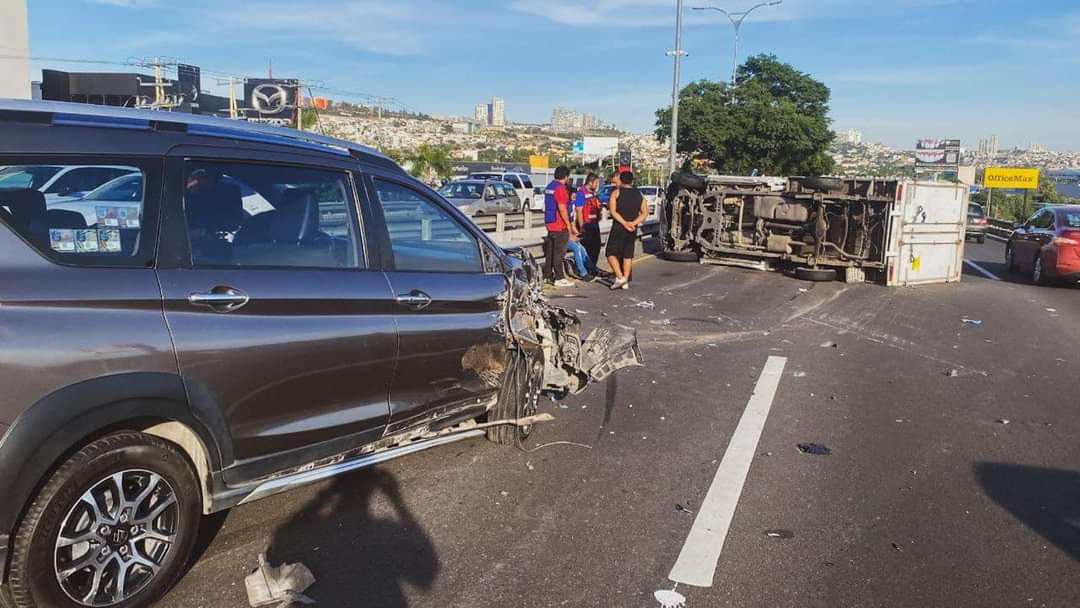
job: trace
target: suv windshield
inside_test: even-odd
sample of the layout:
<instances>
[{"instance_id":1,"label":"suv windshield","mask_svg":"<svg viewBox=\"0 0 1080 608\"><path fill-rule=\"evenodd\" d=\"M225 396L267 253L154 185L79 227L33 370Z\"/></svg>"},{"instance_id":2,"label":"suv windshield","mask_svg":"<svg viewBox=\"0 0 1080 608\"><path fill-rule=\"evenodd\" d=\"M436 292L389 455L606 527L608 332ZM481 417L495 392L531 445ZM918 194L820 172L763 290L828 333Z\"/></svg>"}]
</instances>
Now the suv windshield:
<instances>
[{"instance_id":1,"label":"suv windshield","mask_svg":"<svg viewBox=\"0 0 1080 608\"><path fill-rule=\"evenodd\" d=\"M980 217L984 215L983 208L978 204L973 203L969 203L968 210L968 215L978 216Z\"/></svg>"},{"instance_id":2,"label":"suv windshield","mask_svg":"<svg viewBox=\"0 0 1080 608\"><path fill-rule=\"evenodd\" d=\"M473 182L466 183L458 182L448 184L439 190L440 194L448 198L473 198L477 199L481 198L484 187L483 183Z\"/></svg>"},{"instance_id":3,"label":"suv windshield","mask_svg":"<svg viewBox=\"0 0 1080 608\"><path fill-rule=\"evenodd\" d=\"M1061 214L1063 226L1074 228L1080 228L1080 211L1074 212L1064 212Z\"/></svg>"}]
</instances>

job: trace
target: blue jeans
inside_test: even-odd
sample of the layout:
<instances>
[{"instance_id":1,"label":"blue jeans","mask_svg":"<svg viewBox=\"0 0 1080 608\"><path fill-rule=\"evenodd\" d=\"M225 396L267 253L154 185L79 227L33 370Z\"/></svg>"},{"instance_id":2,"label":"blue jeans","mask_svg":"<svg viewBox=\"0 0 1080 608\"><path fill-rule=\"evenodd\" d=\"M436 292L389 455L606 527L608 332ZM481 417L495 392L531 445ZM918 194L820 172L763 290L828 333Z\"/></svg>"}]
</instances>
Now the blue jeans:
<instances>
[{"instance_id":1,"label":"blue jeans","mask_svg":"<svg viewBox=\"0 0 1080 608\"><path fill-rule=\"evenodd\" d=\"M579 277L584 277L589 274L597 274L598 268L589 256L585 248L580 241L570 240L567 246L567 251L572 252L574 263Z\"/></svg>"}]
</instances>

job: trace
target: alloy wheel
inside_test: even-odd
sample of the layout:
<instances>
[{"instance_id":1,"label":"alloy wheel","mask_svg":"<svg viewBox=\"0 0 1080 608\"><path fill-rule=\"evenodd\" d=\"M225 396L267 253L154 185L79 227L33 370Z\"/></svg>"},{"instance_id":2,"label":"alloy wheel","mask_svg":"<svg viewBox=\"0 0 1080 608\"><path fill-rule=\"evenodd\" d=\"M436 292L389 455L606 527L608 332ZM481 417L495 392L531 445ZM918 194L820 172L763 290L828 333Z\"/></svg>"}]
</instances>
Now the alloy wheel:
<instances>
[{"instance_id":1,"label":"alloy wheel","mask_svg":"<svg viewBox=\"0 0 1080 608\"><path fill-rule=\"evenodd\" d=\"M69 510L61 525L55 545L54 571L61 588L72 601L84 606L99 607L116 605L136 595L157 575L176 539L180 516L177 498L170 484L160 476L147 470L131 469L115 473L97 482L79 498Z\"/></svg>"}]
</instances>

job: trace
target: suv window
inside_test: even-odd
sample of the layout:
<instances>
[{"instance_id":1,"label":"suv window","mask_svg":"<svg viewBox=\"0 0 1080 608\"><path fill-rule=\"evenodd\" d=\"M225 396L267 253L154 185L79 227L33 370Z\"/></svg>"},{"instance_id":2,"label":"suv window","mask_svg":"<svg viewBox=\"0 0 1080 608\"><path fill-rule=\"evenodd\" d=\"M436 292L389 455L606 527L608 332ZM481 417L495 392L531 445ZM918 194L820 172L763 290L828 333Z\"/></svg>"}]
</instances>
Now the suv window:
<instances>
[{"instance_id":1,"label":"suv window","mask_svg":"<svg viewBox=\"0 0 1080 608\"><path fill-rule=\"evenodd\" d=\"M533 190L534 186L529 177L524 177L523 180L523 184L526 189Z\"/></svg>"},{"instance_id":2,"label":"suv window","mask_svg":"<svg viewBox=\"0 0 1080 608\"><path fill-rule=\"evenodd\" d=\"M65 263L112 266L141 265L149 263L150 246L140 249L144 226L144 184L147 179L146 171L135 165L102 167L48 163L40 165L27 164L0 166L0 219L47 256ZM70 175L75 175L67 183L94 191L103 178L125 176L129 187L114 197L104 190L94 197L77 192L64 196L53 192L52 186L43 192L41 188L54 176L62 173L59 181Z\"/></svg>"},{"instance_id":3,"label":"suv window","mask_svg":"<svg viewBox=\"0 0 1080 608\"><path fill-rule=\"evenodd\" d=\"M478 240L435 202L412 188L396 183L374 178L374 184L385 218L397 271L447 272L482 272L483 268Z\"/></svg>"},{"instance_id":4,"label":"suv window","mask_svg":"<svg viewBox=\"0 0 1080 608\"><path fill-rule=\"evenodd\" d=\"M1036 215L1032 222L1032 227L1039 229L1045 229L1050 228L1053 224L1053 212L1051 211L1045 210Z\"/></svg>"},{"instance_id":5,"label":"suv window","mask_svg":"<svg viewBox=\"0 0 1080 608\"><path fill-rule=\"evenodd\" d=\"M131 173L130 169L119 167L77 167L69 170L60 175L53 184L45 190L45 194L71 195L89 192L119 176Z\"/></svg>"},{"instance_id":6,"label":"suv window","mask_svg":"<svg viewBox=\"0 0 1080 608\"><path fill-rule=\"evenodd\" d=\"M500 183L502 184L498 184L499 194L500 196L512 198L517 195L512 184Z\"/></svg>"},{"instance_id":7,"label":"suv window","mask_svg":"<svg viewBox=\"0 0 1080 608\"><path fill-rule=\"evenodd\" d=\"M513 188L518 189L522 187L520 179L515 175L507 175L503 177L504 181L510 184Z\"/></svg>"},{"instance_id":8,"label":"suv window","mask_svg":"<svg viewBox=\"0 0 1080 608\"><path fill-rule=\"evenodd\" d=\"M357 268L361 266L361 238L353 218L355 209L349 174L339 172L273 165L188 161L186 165L183 199L193 266L289 267L294 268Z\"/></svg>"}]
</instances>

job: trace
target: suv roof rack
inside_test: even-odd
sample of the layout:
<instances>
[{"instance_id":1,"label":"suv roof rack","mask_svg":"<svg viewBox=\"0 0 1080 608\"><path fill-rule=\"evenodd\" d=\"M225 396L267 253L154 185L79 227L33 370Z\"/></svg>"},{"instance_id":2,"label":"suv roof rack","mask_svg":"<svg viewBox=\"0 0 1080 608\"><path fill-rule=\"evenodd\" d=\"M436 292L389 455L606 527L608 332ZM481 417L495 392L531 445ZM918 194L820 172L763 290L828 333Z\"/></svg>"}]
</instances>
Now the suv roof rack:
<instances>
[{"instance_id":1,"label":"suv roof rack","mask_svg":"<svg viewBox=\"0 0 1080 608\"><path fill-rule=\"evenodd\" d=\"M0 98L0 121L8 120L42 122L58 125L173 131L181 131L196 135L240 139L319 150L363 158L370 157L396 165L390 158L373 148L345 140L305 131L213 116L56 101L35 101Z\"/></svg>"}]
</instances>

